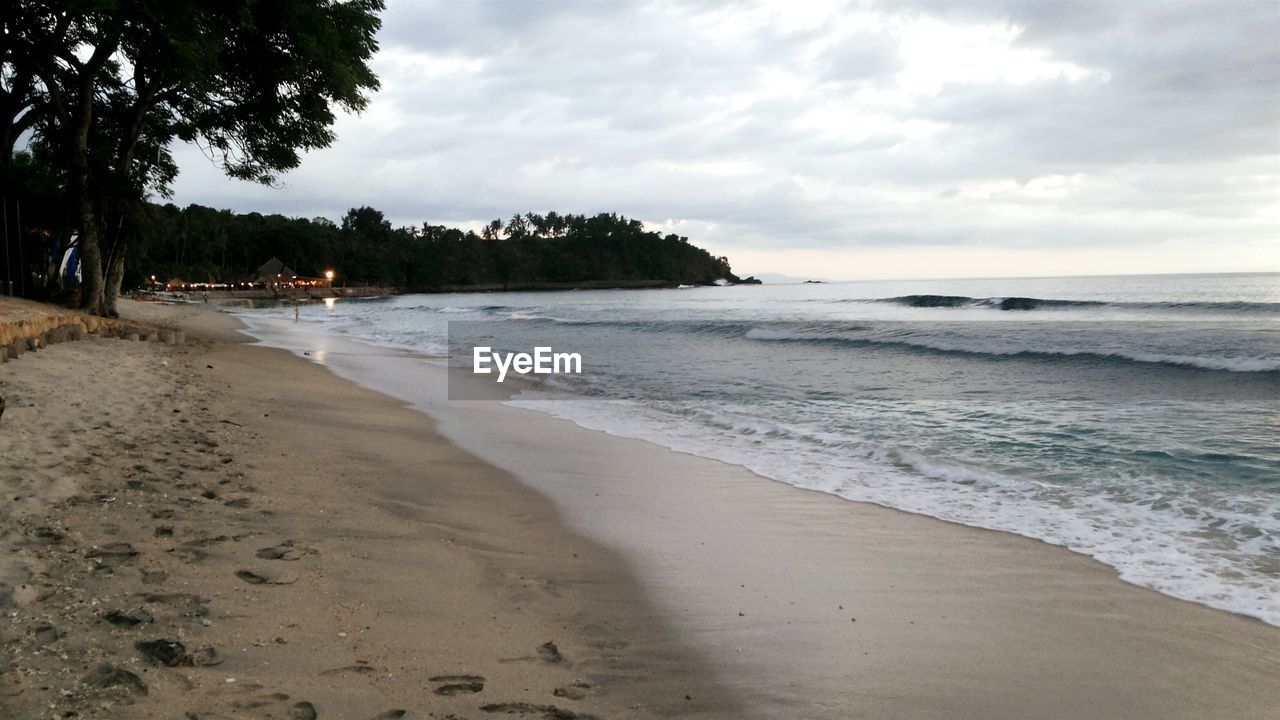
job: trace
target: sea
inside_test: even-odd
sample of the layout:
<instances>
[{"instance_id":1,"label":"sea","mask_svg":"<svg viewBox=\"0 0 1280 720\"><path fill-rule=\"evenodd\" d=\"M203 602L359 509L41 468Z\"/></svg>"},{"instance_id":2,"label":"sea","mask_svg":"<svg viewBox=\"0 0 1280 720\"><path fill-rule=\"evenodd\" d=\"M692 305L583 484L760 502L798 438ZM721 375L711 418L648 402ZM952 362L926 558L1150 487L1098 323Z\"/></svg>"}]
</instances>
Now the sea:
<instances>
[{"instance_id":1,"label":"sea","mask_svg":"<svg viewBox=\"0 0 1280 720\"><path fill-rule=\"evenodd\" d=\"M1086 554L1114 568L1122 579L1166 594L1280 625L1280 273L837 282L664 289L409 295L304 306L300 318L313 329L450 359L453 365L469 366L474 344L510 352L545 346L582 355L582 374L542 377L505 402L542 411L594 429L745 467L779 483L977 527L1015 533ZM249 310L249 314L292 316L293 308Z\"/></svg>"}]
</instances>

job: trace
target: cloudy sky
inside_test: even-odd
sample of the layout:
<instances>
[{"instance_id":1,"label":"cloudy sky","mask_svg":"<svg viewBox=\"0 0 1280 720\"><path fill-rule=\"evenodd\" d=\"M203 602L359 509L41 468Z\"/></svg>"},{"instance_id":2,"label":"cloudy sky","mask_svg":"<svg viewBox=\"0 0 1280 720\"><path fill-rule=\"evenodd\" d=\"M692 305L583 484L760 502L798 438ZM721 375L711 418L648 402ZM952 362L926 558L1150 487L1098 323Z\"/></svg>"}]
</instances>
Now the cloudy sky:
<instances>
[{"instance_id":1,"label":"cloudy sky","mask_svg":"<svg viewBox=\"0 0 1280 720\"><path fill-rule=\"evenodd\" d=\"M1280 2L1092 2L1008 0L889 2L831 1L389 0L375 68L384 85L365 114L341 118L334 147L311 155L275 189L228 181L196 149L183 149L175 202L338 219L350 206L373 205L398 224L472 225L526 211L619 212L684 235L730 260L739 273L775 272L831 279L1280 270Z\"/></svg>"}]
</instances>

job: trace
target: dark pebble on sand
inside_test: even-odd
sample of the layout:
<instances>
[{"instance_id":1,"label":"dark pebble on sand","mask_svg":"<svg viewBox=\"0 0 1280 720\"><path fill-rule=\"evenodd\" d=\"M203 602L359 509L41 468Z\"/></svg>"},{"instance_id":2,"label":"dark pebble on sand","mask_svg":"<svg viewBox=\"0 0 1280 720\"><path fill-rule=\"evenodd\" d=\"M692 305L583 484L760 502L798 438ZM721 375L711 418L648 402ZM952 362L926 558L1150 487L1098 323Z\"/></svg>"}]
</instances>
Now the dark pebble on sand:
<instances>
[{"instance_id":1,"label":"dark pebble on sand","mask_svg":"<svg viewBox=\"0 0 1280 720\"><path fill-rule=\"evenodd\" d=\"M317 712L314 705L309 702L304 701L296 703L290 708L288 716L289 720L316 720L317 716Z\"/></svg>"}]
</instances>

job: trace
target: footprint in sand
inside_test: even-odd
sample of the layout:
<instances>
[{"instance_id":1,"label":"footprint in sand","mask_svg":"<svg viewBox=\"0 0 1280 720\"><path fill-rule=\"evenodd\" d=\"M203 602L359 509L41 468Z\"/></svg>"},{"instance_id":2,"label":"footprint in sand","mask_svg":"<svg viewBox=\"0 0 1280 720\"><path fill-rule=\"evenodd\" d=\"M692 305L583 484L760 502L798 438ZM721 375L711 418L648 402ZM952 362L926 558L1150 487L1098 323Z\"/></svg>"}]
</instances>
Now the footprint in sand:
<instances>
[{"instance_id":1,"label":"footprint in sand","mask_svg":"<svg viewBox=\"0 0 1280 720\"><path fill-rule=\"evenodd\" d=\"M256 557L261 559L290 561L300 559L308 554L315 553L313 549L294 545L293 541L287 540L276 546L259 549L256 553Z\"/></svg>"},{"instance_id":2,"label":"footprint in sand","mask_svg":"<svg viewBox=\"0 0 1280 720\"><path fill-rule=\"evenodd\" d=\"M481 692L485 685L485 677L473 675L439 675L428 678L431 683L444 683L433 690L436 695L448 696L463 694L471 694Z\"/></svg>"},{"instance_id":3,"label":"footprint in sand","mask_svg":"<svg viewBox=\"0 0 1280 720\"><path fill-rule=\"evenodd\" d=\"M497 713L519 715L529 715L541 717L550 720L598 720L596 716L578 713L551 705L542 705L520 702L486 704L479 708L483 711L489 713Z\"/></svg>"},{"instance_id":4,"label":"footprint in sand","mask_svg":"<svg viewBox=\"0 0 1280 720\"><path fill-rule=\"evenodd\" d=\"M592 689L592 685L589 683L578 681L568 685L555 688L553 691L554 696L572 700L581 700L591 694Z\"/></svg>"},{"instance_id":5,"label":"footprint in sand","mask_svg":"<svg viewBox=\"0 0 1280 720\"><path fill-rule=\"evenodd\" d=\"M246 569L236 570L235 575L243 581L247 583L257 585L261 584L284 585L291 584L297 581L300 577L295 573L281 572L277 572L266 570L259 570L251 571Z\"/></svg>"}]
</instances>

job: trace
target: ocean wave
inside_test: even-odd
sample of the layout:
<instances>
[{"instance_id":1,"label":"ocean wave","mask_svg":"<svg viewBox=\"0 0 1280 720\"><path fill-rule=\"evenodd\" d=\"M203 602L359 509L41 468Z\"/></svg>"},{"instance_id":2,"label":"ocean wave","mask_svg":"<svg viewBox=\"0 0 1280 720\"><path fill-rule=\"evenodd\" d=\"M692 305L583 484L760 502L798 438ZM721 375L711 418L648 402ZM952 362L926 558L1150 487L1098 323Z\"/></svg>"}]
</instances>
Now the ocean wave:
<instances>
[{"instance_id":1,"label":"ocean wave","mask_svg":"<svg viewBox=\"0 0 1280 720\"><path fill-rule=\"evenodd\" d=\"M1086 348L1033 349L1011 347L999 348L985 341L981 348L925 337L910 338L905 336L885 337L853 334L849 331L863 328L846 328L844 332L818 332L783 330L753 327L743 335L750 340L774 342L800 342L847 345L853 347L890 346L927 352L1012 359L1017 358L1051 360L1066 358L1107 362L1142 363L1230 372L1280 372L1280 359L1272 357L1242 356L1209 356L1144 352L1133 350L1105 350Z\"/></svg>"},{"instance_id":2,"label":"ocean wave","mask_svg":"<svg viewBox=\"0 0 1280 720\"><path fill-rule=\"evenodd\" d=\"M951 295L914 294L883 298L844 298L832 300L813 300L813 302L832 303L889 303L918 308L981 308L1005 311L1020 311L1089 308L1111 308L1128 310L1185 312L1275 314L1280 316L1280 303L1232 301L1162 302L1079 300L1012 296L1008 297L975 297Z\"/></svg>"}]
</instances>

